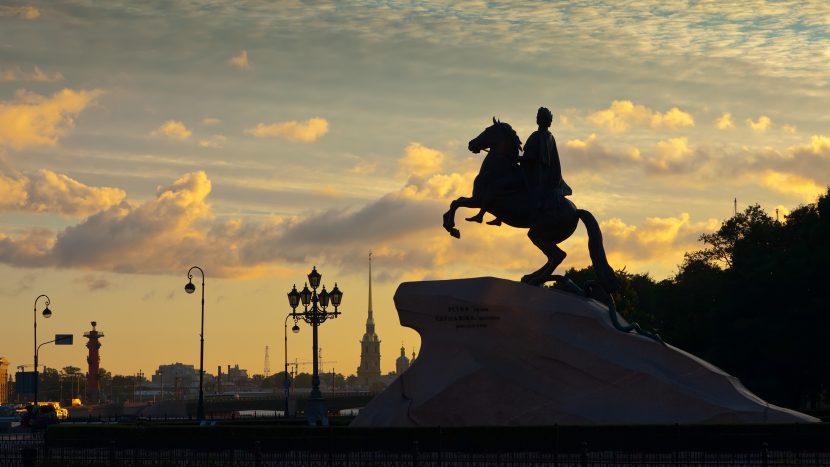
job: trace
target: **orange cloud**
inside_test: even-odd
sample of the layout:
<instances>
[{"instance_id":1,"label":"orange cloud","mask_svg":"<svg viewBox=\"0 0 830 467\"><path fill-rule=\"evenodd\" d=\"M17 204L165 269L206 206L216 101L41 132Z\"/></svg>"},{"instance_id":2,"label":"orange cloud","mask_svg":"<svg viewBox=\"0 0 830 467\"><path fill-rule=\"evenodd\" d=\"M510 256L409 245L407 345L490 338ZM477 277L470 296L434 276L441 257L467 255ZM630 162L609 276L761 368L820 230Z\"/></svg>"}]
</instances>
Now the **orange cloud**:
<instances>
[{"instance_id":1,"label":"orange cloud","mask_svg":"<svg viewBox=\"0 0 830 467\"><path fill-rule=\"evenodd\" d=\"M417 176L424 176L433 174L442 170L446 156L438 150L432 149L417 143L410 143L405 149L405 155L399 162L401 168L405 173Z\"/></svg>"},{"instance_id":2,"label":"orange cloud","mask_svg":"<svg viewBox=\"0 0 830 467\"><path fill-rule=\"evenodd\" d=\"M377 163L371 162L360 162L349 169L350 173L362 175L374 173L377 168Z\"/></svg>"},{"instance_id":3,"label":"orange cloud","mask_svg":"<svg viewBox=\"0 0 830 467\"><path fill-rule=\"evenodd\" d=\"M57 92L49 98L21 90L16 93L14 100L7 102L0 101L0 146L6 146L17 149L38 145L54 146L59 139L67 135L74 127L75 117L95 101L103 92L99 90L81 91L74 91L70 89L64 89Z\"/></svg>"},{"instance_id":4,"label":"orange cloud","mask_svg":"<svg viewBox=\"0 0 830 467\"><path fill-rule=\"evenodd\" d=\"M647 127L654 129L670 129L674 130L686 127L694 126L694 119L690 114L675 107L664 113L657 112L643 105L637 105L628 100L618 101L614 100L608 109L595 112L589 115L587 119L596 125L605 127L614 133L623 133L633 126Z\"/></svg>"},{"instance_id":5,"label":"orange cloud","mask_svg":"<svg viewBox=\"0 0 830 467\"><path fill-rule=\"evenodd\" d=\"M830 158L830 137L819 135L812 135L810 143L803 145L797 145L790 148L790 152L796 155L810 155Z\"/></svg>"},{"instance_id":6,"label":"orange cloud","mask_svg":"<svg viewBox=\"0 0 830 467\"><path fill-rule=\"evenodd\" d=\"M772 126L772 122L770 118L762 114L755 122L750 118L746 119L746 123L753 131L760 132L764 132L768 130Z\"/></svg>"},{"instance_id":7,"label":"orange cloud","mask_svg":"<svg viewBox=\"0 0 830 467\"><path fill-rule=\"evenodd\" d=\"M821 195L827 191L827 187L820 185L811 179L790 173L786 173L770 170L763 172L761 181L764 186L779 193L797 195L807 202L814 202L820 194Z\"/></svg>"},{"instance_id":8,"label":"orange cloud","mask_svg":"<svg viewBox=\"0 0 830 467\"><path fill-rule=\"evenodd\" d=\"M734 123L732 119L732 116L730 112L724 112L719 118L715 120L715 124L718 129L722 130L734 128Z\"/></svg>"},{"instance_id":9,"label":"orange cloud","mask_svg":"<svg viewBox=\"0 0 830 467\"><path fill-rule=\"evenodd\" d=\"M106 187L91 187L69 177L65 175L43 169L30 176L23 175L15 177L0 175L0 211L16 211L49 212L81 217L88 216L109 208L121 202L126 196L124 191L116 188Z\"/></svg>"},{"instance_id":10,"label":"orange cloud","mask_svg":"<svg viewBox=\"0 0 830 467\"><path fill-rule=\"evenodd\" d=\"M289 141L310 143L318 139L324 135L329 131L329 124L327 120L319 117L314 117L304 122L292 121L279 123L267 124L260 123L256 127L245 130L245 133L260 138L269 138L280 137Z\"/></svg>"},{"instance_id":11,"label":"orange cloud","mask_svg":"<svg viewBox=\"0 0 830 467\"><path fill-rule=\"evenodd\" d=\"M0 6L0 17L19 17L24 19L31 20L38 18L41 14L40 10L38 8L31 6L22 6L18 7L4 6Z\"/></svg>"},{"instance_id":12,"label":"orange cloud","mask_svg":"<svg viewBox=\"0 0 830 467\"><path fill-rule=\"evenodd\" d=\"M662 265L662 269L668 271L682 262L684 253L700 248L698 239L701 233L710 232L718 228L720 223L716 218L694 223L688 213L682 213L676 217L647 217L641 226L630 225L617 218L601 222L601 227L609 254L609 258L613 258L612 264L625 265Z\"/></svg>"},{"instance_id":13,"label":"orange cloud","mask_svg":"<svg viewBox=\"0 0 830 467\"><path fill-rule=\"evenodd\" d=\"M222 148L224 144L227 139L224 135L218 134L214 134L208 138L200 139L198 143L200 147L217 149Z\"/></svg>"},{"instance_id":14,"label":"orange cloud","mask_svg":"<svg viewBox=\"0 0 830 467\"><path fill-rule=\"evenodd\" d=\"M248 55L246 50L242 50L240 54L229 59L228 64L238 69L242 70L246 70L251 68L250 61L249 63Z\"/></svg>"},{"instance_id":15,"label":"orange cloud","mask_svg":"<svg viewBox=\"0 0 830 467\"><path fill-rule=\"evenodd\" d=\"M63 80L64 78L62 74L58 72L52 73L47 73L41 70L38 66L34 66L32 72L24 72L19 66L17 67L0 70L0 81L23 81L46 82L55 82Z\"/></svg>"},{"instance_id":16,"label":"orange cloud","mask_svg":"<svg viewBox=\"0 0 830 467\"><path fill-rule=\"evenodd\" d=\"M164 136L168 138L182 140L188 139L193 134L182 122L174 120L168 120L150 134L157 136Z\"/></svg>"}]
</instances>

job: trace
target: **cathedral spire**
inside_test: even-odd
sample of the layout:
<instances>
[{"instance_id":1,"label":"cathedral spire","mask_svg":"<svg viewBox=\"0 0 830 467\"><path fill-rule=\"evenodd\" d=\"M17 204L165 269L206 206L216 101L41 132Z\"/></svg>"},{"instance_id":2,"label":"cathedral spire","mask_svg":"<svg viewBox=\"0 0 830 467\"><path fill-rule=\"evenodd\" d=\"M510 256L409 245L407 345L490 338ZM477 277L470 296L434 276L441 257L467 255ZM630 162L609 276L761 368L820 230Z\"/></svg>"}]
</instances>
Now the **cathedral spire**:
<instances>
[{"instance_id":1,"label":"cathedral spire","mask_svg":"<svg viewBox=\"0 0 830 467\"><path fill-rule=\"evenodd\" d=\"M375 331L375 325L373 317L372 300L372 273L371 269L372 253L370 250L369 255L369 278L368 301L368 315L366 323L366 332L360 342L361 348L360 364L357 370L357 375L360 386L367 389L371 389L374 384L380 381L380 340Z\"/></svg>"},{"instance_id":2,"label":"cathedral spire","mask_svg":"<svg viewBox=\"0 0 830 467\"><path fill-rule=\"evenodd\" d=\"M370 335L375 335L375 324L373 319L372 288L372 253L373 252L369 251L369 276L368 299L368 316L366 324L366 333Z\"/></svg>"}]
</instances>

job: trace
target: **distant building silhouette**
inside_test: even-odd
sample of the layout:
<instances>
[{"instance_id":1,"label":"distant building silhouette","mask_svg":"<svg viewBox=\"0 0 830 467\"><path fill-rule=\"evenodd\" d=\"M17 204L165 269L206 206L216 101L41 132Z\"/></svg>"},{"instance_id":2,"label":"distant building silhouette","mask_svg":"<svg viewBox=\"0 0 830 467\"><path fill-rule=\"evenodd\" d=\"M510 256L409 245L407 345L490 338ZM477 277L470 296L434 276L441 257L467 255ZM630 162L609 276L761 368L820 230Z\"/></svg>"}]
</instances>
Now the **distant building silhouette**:
<instances>
[{"instance_id":1,"label":"distant building silhouette","mask_svg":"<svg viewBox=\"0 0 830 467\"><path fill-rule=\"evenodd\" d=\"M373 384L380 382L381 378L380 365L380 341L375 331L375 325L373 317L372 300L372 286L371 251L369 257L369 277L368 300L368 316L366 324L366 331L361 341L361 351L360 364L357 370L358 385L365 388L371 388Z\"/></svg>"},{"instance_id":2,"label":"distant building silhouette","mask_svg":"<svg viewBox=\"0 0 830 467\"><path fill-rule=\"evenodd\" d=\"M177 362L172 364L160 365L151 379L151 384L157 388L161 399L169 399L168 394L172 394L174 399L181 399L198 393L198 370L194 366Z\"/></svg>"},{"instance_id":3,"label":"distant building silhouette","mask_svg":"<svg viewBox=\"0 0 830 467\"><path fill-rule=\"evenodd\" d=\"M99 339L105 335L96 329L97 322L91 321L92 329L82 335L89 340L86 345L88 349L88 355L87 359L88 365L86 396L87 401L91 403L96 403L101 402L100 391L100 376L99 372L100 364L100 357L99 350L101 346Z\"/></svg>"},{"instance_id":4,"label":"distant building silhouette","mask_svg":"<svg viewBox=\"0 0 830 467\"><path fill-rule=\"evenodd\" d=\"M0 405L8 404L9 400L8 370L9 363L7 359L0 357Z\"/></svg>"}]
</instances>

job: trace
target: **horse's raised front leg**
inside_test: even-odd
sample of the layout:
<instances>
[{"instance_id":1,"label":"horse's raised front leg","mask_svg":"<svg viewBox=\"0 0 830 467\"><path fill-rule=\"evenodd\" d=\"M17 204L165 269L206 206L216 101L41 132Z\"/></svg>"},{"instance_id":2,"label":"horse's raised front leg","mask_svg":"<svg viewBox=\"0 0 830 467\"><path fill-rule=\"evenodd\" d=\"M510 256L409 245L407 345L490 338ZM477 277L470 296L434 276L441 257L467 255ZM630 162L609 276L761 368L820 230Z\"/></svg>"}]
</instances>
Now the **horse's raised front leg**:
<instances>
[{"instance_id":1,"label":"horse's raised front leg","mask_svg":"<svg viewBox=\"0 0 830 467\"><path fill-rule=\"evenodd\" d=\"M522 277L521 281L533 285L540 285L544 283L555 269L559 266L566 256L566 253L562 250L551 240L544 235L539 233L535 228L531 228L528 233L530 240L544 253L547 258L547 262L537 270Z\"/></svg>"},{"instance_id":2,"label":"horse's raised front leg","mask_svg":"<svg viewBox=\"0 0 830 467\"><path fill-rule=\"evenodd\" d=\"M450 234L452 236L456 238L460 238L460 231L455 226L455 213L457 209L461 207L470 208L475 208L479 207L478 201L474 198L461 197L451 202L450 208L443 216L443 226Z\"/></svg>"},{"instance_id":3,"label":"horse's raised front leg","mask_svg":"<svg viewBox=\"0 0 830 467\"><path fill-rule=\"evenodd\" d=\"M486 211L482 208L477 214L471 217L465 218L466 221L480 223L482 222Z\"/></svg>"}]
</instances>

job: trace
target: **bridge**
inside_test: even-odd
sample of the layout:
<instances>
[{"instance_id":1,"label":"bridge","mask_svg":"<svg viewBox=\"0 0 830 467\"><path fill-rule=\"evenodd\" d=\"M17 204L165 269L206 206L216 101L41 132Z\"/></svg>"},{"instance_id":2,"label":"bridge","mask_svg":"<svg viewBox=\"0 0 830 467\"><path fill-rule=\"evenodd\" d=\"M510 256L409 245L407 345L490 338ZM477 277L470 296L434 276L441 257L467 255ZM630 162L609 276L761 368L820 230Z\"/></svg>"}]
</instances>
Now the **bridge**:
<instances>
[{"instance_id":1,"label":"bridge","mask_svg":"<svg viewBox=\"0 0 830 467\"><path fill-rule=\"evenodd\" d=\"M285 399L282 394L271 393L250 395L242 393L207 397L204 403L205 414L214 414L229 413L247 410L285 410ZM326 409L330 411L338 411L363 407L376 396L376 393L364 392L333 392L335 393L323 393ZM303 411L308 397L308 393L297 393L291 398L296 400L296 410ZM187 401L187 409L188 413L195 413L196 401Z\"/></svg>"}]
</instances>

